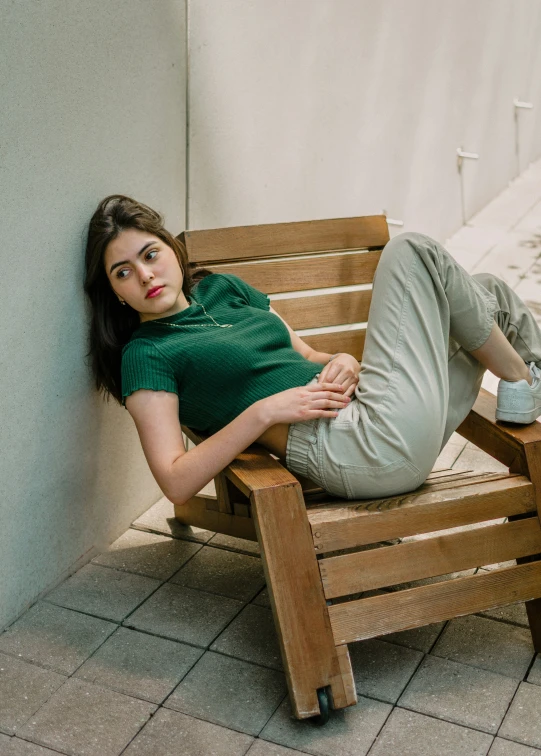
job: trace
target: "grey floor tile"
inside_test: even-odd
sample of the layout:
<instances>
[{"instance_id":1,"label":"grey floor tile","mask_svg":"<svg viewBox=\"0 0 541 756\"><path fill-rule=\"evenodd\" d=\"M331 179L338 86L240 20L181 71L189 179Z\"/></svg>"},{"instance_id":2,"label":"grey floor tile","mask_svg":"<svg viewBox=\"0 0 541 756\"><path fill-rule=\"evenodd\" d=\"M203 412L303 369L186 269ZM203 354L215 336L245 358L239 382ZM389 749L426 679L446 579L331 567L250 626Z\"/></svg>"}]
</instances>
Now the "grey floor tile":
<instances>
[{"instance_id":1,"label":"grey floor tile","mask_svg":"<svg viewBox=\"0 0 541 756\"><path fill-rule=\"evenodd\" d=\"M153 704L136 699L72 678L66 682L32 718L23 726L18 734L22 737L47 747L76 756L118 756L147 721L156 708Z\"/></svg>"},{"instance_id":2,"label":"grey floor tile","mask_svg":"<svg viewBox=\"0 0 541 756\"><path fill-rule=\"evenodd\" d=\"M133 522L132 527L144 530L158 533L173 537L202 543L206 543L214 536L214 532L194 527L182 525L174 518L174 505L167 498L162 498L141 516Z\"/></svg>"},{"instance_id":3,"label":"grey floor tile","mask_svg":"<svg viewBox=\"0 0 541 756\"><path fill-rule=\"evenodd\" d=\"M233 599L166 583L126 620L125 624L130 627L202 647L208 646L241 609L242 603Z\"/></svg>"},{"instance_id":4,"label":"grey floor tile","mask_svg":"<svg viewBox=\"0 0 541 756\"><path fill-rule=\"evenodd\" d=\"M205 546L183 567L171 578L170 582L192 588L207 591L243 601L247 601L253 598L265 585L265 581L262 564L259 558L222 549Z\"/></svg>"},{"instance_id":5,"label":"grey floor tile","mask_svg":"<svg viewBox=\"0 0 541 756\"><path fill-rule=\"evenodd\" d=\"M540 756L541 752L537 749L526 746L497 737L494 742L487 756Z\"/></svg>"},{"instance_id":6,"label":"grey floor tile","mask_svg":"<svg viewBox=\"0 0 541 756\"><path fill-rule=\"evenodd\" d=\"M208 721L253 735L257 735L273 713L286 694L286 681L282 673L208 651L186 676L166 701L165 706Z\"/></svg>"},{"instance_id":7,"label":"grey floor tile","mask_svg":"<svg viewBox=\"0 0 541 756\"><path fill-rule=\"evenodd\" d=\"M7 753L7 750L6 750L9 745L11 738L8 736L4 734L0 733L0 753L3 756Z\"/></svg>"},{"instance_id":8,"label":"grey floor tile","mask_svg":"<svg viewBox=\"0 0 541 756\"><path fill-rule=\"evenodd\" d=\"M261 606L265 607L270 609L271 607L268 589L266 587L253 599L252 603Z\"/></svg>"},{"instance_id":9,"label":"grey floor tile","mask_svg":"<svg viewBox=\"0 0 541 756\"><path fill-rule=\"evenodd\" d=\"M222 534L216 533L209 542L209 545L225 547L232 550L255 555L260 555L260 549L258 542Z\"/></svg>"},{"instance_id":10,"label":"grey floor tile","mask_svg":"<svg viewBox=\"0 0 541 756\"><path fill-rule=\"evenodd\" d=\"M94 655L77 670L75 676L111 689L158 704L162 702L201 656L202 650L183 644L126 628L119 628Z\"/></svg>"},{"instance_id":11,"label":"grey floor tile","mask_svg":"<svg viewBox=\"0 0 541 756\"><path fill-rule=\"evenodd\" d=\"M541 686L541 656L537 654L537 656L528 675L527 681L532 684L539 685Z\"/></svg>"},{"instance_id":12,"label":"grey floor tile","mask_svg":"<svg viewBox=\"0 0 541 756\"><path fill-rule=\"evenodd\" d=\"M300 721L293 719L289 699L285 700L261 733L260 738L315 756L365 756L388 716L392 707L388 704L359 696L358 705L332 712L328 723L323 728L308 720Z\"/></svg>"},{"instance_id":13,"label":"grey floor tile","mask_svg":"<svg viewBox=\"0 0 541 756\"><path fill-rule=\"evenodd\" d=\"M256 739L247 754L247 756L299 756L302 752L292 749L273 743L259 739Z\"/></svg>"},{"instance_id":14,"label":"grey floor tile","mask_svg":"<svg viewBox=\"0 0 541 756\"><path fill-rule=\"evenodd\" d=\"M154 579L91 564L87 564L57 588L47 595L46 600L57 605L80 611L110 620L120 622L132 611L138 606L160 585L160 581Z\"/></svg>"},{"instance_id":15,"label":"grey floor tile","mask_svg":"<svg viewBox=\"0 0 541 756\"><path fill-rule=\"evenodd\" d=\"M399 700L399 705L426 714L458 724L492 733L496 733L519 683L509 678L481 669L433 657L428 655Z\"/></svg>"},{"instance_id":16,"label":"grey floor tile","mask_svg":"<svg viewBox=\"0 0 541 756\"><path fill-rule=\"evenodd\" d=\"M107 621L86 615L47 603L42 602L35 605L0 636L0 650L64 674L71 675L115 630L118 626Z\"/></svg>"},{"instance_id":17,"label":"grey floor tile","mask_svg":"<svg viewBox=\"0 0 541 756\"><path fill-rule=\"evenodd\" d=\"M513 604L488 610L479 614L483 616L505 621L525 627L529 627L527 615L524 602Z\"/></svg>"},{"instance_id":18,"label":"grey floor tile","mask_svg":"<svg viewBox=\"0 0 541 756\"><path fill-rule=\"evenodd\" d=\"M369 755L372 756L486 756L493 740L491 735L444 721L399 708L395 708L379 735Z\"/></svg>"},{"instance_id":19,"label":"grey floor tile","mask_svg":"<svg viewBox=\"0 0 541 756\"><path fill-rule=\"evenodd\" d=\"M432 647L446 623L442 622L411 629L381 636L381 640L399 644L407 647L427 653Z\"/></svg>"},{"instance_id":20,"label":"grey floor tile","mask_svg":"<svg viewBox=\"0 0 541 756\"><path fill-rule=\"evenodd\" d=\"M467 442L463 437L456 433L453 433L446 445L441 451L434 465L435 469L451 468L454 463L465 447Z\"/></svg>"},{"instance_id":21,"label":"grey floor tile","mask_svg":"<svg viewBox=\"0 0 541 756\"><path fill-rule=\"evenodd\" d=\"M0 653L0 732L11 735L44 704L59 687L65 682L67 678L50 670L45 669Z\"/></svg>"},{"instance_id":22,"label":"grey floor tile","mask_svg":"<svg viewBox=\"0 0 541 756\"><path fill-rule=\"evenodd\" d=\"M451 620L435 645L431 654L496 672L519 680L523 679L532 661L534 653L530 631L517 626L478 616L466 616Z\"/></svg>"},{"instance_id":23,"label":"grey floor tile","mask_svg":"<svg viewBox=\"0 0 541 756\"><path fill-rule=\"evenodd\" d=\"M371 639L351 644L349 648L356 688L358 694L392 703L396 702L423 658L423 653L397 645L376 639Z\"/></svg>"},{"instance_id":24,"label":"grey floor tile","mask_svg":"<svg viewBox=\"0 0 541 756\"><path fill-rule=\"evenodd\" d=\"M123 756L237 756L245 756L254 739L247 735L187 716L181 713L161 708L124 751Z\"/></svg>"},{"instance_id":25,"label":"grey floor tile","mask_svg":"<svg viewBox=\"0 0 541 756\"><path fill-rule=\"evenodd\" d=\"M58 756L59 751L54 751L39 745L14 737L5 751L1 750L1 742L0 745L0 752L1 756Z\"/></svg>"},{"instance_id":26,"label":"grey floor tile","mask_svg":"<svg viewBox=\"0 0 541 756\"><path fill-rule=\"evenodd\" d=\"M113 543L109 549L92 560L93 563L125 571L136 573L161 580L167 580L201 548L202 545L131 528Z\"/></svg>"},{"instance_id":27,"label":"grey floor tile","mask_svg":"<svg viewBox=\"0 0 541 756\"><path fill-rule=\"evenodd\" d=\"M252 604L248 604L242 611L220 635L212 645L210 649L235 657L258 664L280 670L283 668L278 640L271 611L263 607Z\"/></svg>"},{"instance_id":28,"label":"grey floor tile","mask_svg":"<svg viewBox=\"0 0 541 756\"><path fill-rule=\"evenodd\" d=\"M502 737L541 749L541 687L527 683L521 683L516 695L506 715L498 734Z\"/></svg>"},{"instance_id":29,"label":"grey floor tile","mask_svg":"<svg viewBox=\"0 0 541 756\"><path fill-rule=\"evenodd\" d=\"M452 466L452 470L479 470L485 472L508 472L508 469L503 464L472 444L468 442L464 449L458 457Z\"/></svg>"}]
</instances>

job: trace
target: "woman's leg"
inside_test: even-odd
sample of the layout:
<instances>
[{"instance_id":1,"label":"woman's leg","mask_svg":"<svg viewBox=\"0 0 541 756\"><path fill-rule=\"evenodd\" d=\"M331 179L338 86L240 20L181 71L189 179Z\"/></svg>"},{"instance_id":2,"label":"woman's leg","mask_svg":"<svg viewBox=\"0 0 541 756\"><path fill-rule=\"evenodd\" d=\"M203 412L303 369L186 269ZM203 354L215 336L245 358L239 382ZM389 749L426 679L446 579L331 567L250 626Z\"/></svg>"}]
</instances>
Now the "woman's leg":
<instances>
[{"instance_id":1,"label":"woman's leg","mask_svg":"<svg viewBox=\"0 0 541 756\"><path fill-rule=\"evenodd\" d=\"M530 383L532 382L532 377L527 364L511 345L498 325L494 322L490 336L483 346L471 352L472 356L497 377L507 381L514 382L523 379Z\"/></svg>"},{"instance_id":2,"label":"woman's leg","mask_svg":"<svg viewBox=\"0 0 541 756\"><path fill-rule=\"evenodd\" d=\"M498 306L494 313L494 322L490 336L480 348L468 353L451 338L449 352L449 402L446 427L442 443L445 444L452 433L464 419L464 411L470 403L472 407L480 387L485 368L506 381L515 381L525 378L529 383L531 377L526 363L534 362L541 366L541 331L532 313L516 293L503 281L492 274L480 273L472 277L497 300Z\"/></svg>"},{"instance_id":3,"label":"woman's leg","mask_svg":"<svg viewBox=\"0 0 541 756\"><path fill-rule=\"evenodd\" d=\"M353 498L372 498L401 493L414 489L430 472L443 444L468 414L478 394L485 368L471 353L483 348L490 339L495 319L508 340L524 359L536 359L539 330L521 301L497 279L472 277L437 242L422 234L406 233L394 238L384 249L376 273L360 375L354 401L335 418L321 420L303 442L305 473L332 493Z\"/></svg>"},{"instance_id":4,"label":"woman's leg","mask_svg":"<svg viewBox=\"0 0 541 756\"><path fill-rule=\"evenodd\" d=\"M395 237L384 249L376 274L361 373L356 395L365 408L374 428L381 428L387 446L392 445L398 454L401 448L426 478L448 433L448 411L451 407L453 431L469 412L478 393L484 369L470 353L484 346L490 336L499 304L496 296L462 268L438 242L422 234L406 233ZM452 376L456 385L450 386L449 359L454 355ZM454 354L460 348L465 360Z\"/></svg>"},{"instance_id":5,"label":"woman's leg","mask_svg":"<svg viewBox=\"0 0 541 756\"><path fill-rule=\"evenodd\" d=\"M479 386L473 392L472 384L482 379L483 367L468 353L482 347L489 337L498 303L496 297L462 269L439 243L422 234L406 233L396 237L386 245L377 268L359 381L355 394L357 400L340 412L338 417L319 424L317 436L317 459L324 487L332 493L340 493L341 486L349 498L379 497L412 490L428 475L441 448L447 427L449 405L454 408L453 431L467 415L476 398ZM455 340L470 368L461 390L451 404L448 366L450 337Z\"/></svg>"}]
</instances>

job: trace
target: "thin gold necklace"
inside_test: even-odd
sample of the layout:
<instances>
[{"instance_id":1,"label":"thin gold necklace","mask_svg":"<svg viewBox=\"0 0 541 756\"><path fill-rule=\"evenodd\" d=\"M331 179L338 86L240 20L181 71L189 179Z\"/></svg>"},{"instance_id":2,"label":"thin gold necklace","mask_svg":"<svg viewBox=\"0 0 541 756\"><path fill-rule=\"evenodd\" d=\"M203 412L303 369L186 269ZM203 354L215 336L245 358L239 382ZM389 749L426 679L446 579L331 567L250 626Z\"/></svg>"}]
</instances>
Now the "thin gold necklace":
<instances>
[{"instance_id":1,"label":"thin gold necklace","mask_svg":"<svg viewBox=\"0 0 541 756\"><path fill-rule=\"evenodd\" d=\"M206 317L210 319L213 322L209 324L179 324L171 323L164 321L155 321L167 326L180 328L191 327L216 327L225 328L232 327L232 324L218 324L212 316L207 313L205 308L203 304L197 302L192 295L192 301L197 305L201 307Z\"/></svg>"}]
</instances>

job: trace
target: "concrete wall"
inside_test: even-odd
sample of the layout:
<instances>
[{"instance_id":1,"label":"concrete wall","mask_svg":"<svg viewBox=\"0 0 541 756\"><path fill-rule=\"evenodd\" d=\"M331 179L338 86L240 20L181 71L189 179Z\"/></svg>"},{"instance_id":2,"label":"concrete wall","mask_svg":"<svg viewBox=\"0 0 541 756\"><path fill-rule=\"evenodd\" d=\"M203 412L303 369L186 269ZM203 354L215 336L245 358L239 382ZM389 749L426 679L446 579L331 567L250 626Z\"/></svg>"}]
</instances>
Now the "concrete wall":
<instances>
[{"instance_id":1,"label":"concrete wall","mask_svg":"<svg viewBox=\"0 0 541 756\"><path fill-rule=\"evenodd\" d=\"M123 532L133 519L161 496L144 460L132 420L124 409L102 403L93 389L85 362L87 313L82 287L84 238L88 219L103 195L116 192L128 193L162 210L173 232L184 228L185 177L185 0L160 0L159 5L141 0L74 2L67 0L2 0L0 14L1 43L0 146L2 182L0 208L2 282L0 298L0 378L1 382L0 469L0 629L95 546L106 544Z\"/></svg>"},{"instance_id":2,"label":"concrete wall","mask_svg":"<svg viewBox=\"0 0 541 756\"><path fill-rule=\"evenodd\" d=\"M442 239L462 225L456 147L481 154L479 161L463 165L466 218L485 205L516 175L513 98L536 102L536 110L519 112L521 169L541 154L541 6L537 0L265 0L193 0L189 4L190 23L189 226L196 228L366 214L386 209L390 217L404 220L406 228L421 230Z\"/></svg>"}]
</instances>

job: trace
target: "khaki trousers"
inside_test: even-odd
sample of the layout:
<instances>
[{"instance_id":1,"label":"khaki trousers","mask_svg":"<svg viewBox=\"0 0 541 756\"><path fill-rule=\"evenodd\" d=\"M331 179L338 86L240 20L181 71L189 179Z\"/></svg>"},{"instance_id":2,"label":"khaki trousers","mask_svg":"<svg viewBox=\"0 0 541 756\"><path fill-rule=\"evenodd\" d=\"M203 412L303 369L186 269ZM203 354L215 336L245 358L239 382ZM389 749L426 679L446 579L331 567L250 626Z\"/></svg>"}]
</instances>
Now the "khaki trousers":
<instances>
[{"instance_id":1,"label":"khaki trousers","mask_svg":"<svg viewBox=\"0 0 541 756\"><path fill-rule=\"evenodd\" d=\"M341 410L336 418L321 418L291 425L287 444L286 465L292 471L309 477L332 494L350 499L382 497L414 490L427 478L441 449L472 408L479 392L485 368L468 353L482 346L489 337L494 319L525 362L536 361L541 367L541 332L528 308L504 282L489 274L469 275L438 242L422 234L404 233L391 240L384 249L376 272L359 381L350 405Z\"/></svg>"}]
</instances>

